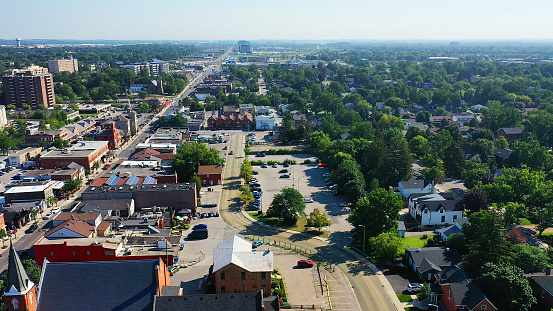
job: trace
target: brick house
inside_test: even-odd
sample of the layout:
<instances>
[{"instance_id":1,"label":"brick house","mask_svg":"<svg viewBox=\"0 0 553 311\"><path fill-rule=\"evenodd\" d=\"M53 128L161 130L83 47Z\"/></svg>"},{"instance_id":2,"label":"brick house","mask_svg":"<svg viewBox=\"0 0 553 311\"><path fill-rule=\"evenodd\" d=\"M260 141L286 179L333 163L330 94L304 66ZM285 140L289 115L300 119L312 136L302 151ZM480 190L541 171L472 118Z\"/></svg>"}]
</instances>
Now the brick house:
<instances>
[{"instance_id":1,"label":"brick house","mask_svg":"<svg viewBox=\"0 0 553 311\"><path fill-rule=\"evenodd\" d=\"M496 311L498 310L493 304L482 292L475 283L474 281L467 277L463 270L457 266L452 266L445 269L439 273L436 274L436 279L440 287L441 291L433 292L431 294L431 298L435 303L439 299L447 311L465 310L474 311Z\"/></svg>"},{"instance_id":2,"label":"brick house","mask_svg":"<svg viewBox=\"0 0 553 311\"><path fill-rule=\"evenodd\" d=\"M203 165L198 167L198 175L202 181L202 185L220 185L222 182L222 166L220 165Z\"/></svg>"},{"instance_id":3,"label":"brick house","mask_svg":"<svg viewBox=\"0 0 553 311\"><path fill-rule=\"evenodd\" d=\"M252 250L252 245L247 241L237 236L233 236L222 242L214 249L213 258L214 262L211 268L210 275L215 288L216 293L258 292L262 290L265 297L271 295L271 273L273 269L273 253L269 250Z\"/></svg>"},{"instance_id":4,"label":"brick house","mask_svg":"<svg viewBox=\"0 0 553 311\"><path fill-rule=\"evenodd\" d=\"M440 247L425 247L421 248L405 248L405 260L408 264L408 265L422 281L432 282L435 281L436 274L446 268L461 263L461 257L457 251L458 250Z\"/></svg>"},{"instance_id":5,"label":"brick house","mask_svg":"<svg viewBox=\"0 0 553 311\"><path fill-rule=\"evenodd\" d=\"M524 127L509 127L507 128L500 128L497 132L497 136L500 137L505 137L506 140L510 143L511 143L517 140L521 139L524 132Z\"/></svg>"}]
</instances>

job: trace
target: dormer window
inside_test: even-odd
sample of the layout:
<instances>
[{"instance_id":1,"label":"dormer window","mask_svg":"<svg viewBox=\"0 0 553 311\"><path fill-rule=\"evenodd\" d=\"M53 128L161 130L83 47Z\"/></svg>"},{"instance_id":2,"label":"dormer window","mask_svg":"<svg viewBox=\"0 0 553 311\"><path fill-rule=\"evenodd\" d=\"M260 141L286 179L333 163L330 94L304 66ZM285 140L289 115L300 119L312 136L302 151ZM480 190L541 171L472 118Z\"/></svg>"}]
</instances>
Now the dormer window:
<instances>
[{"instance_id":1,"label":"dormer window","mask_svg":"<svg viewBox=\"0 0 553 311\"><path fill-rule=\"evenodd\" d=\"M444 209L442 208L440 208L440 213L444 213Z\"/></svg>"}]
</instances>

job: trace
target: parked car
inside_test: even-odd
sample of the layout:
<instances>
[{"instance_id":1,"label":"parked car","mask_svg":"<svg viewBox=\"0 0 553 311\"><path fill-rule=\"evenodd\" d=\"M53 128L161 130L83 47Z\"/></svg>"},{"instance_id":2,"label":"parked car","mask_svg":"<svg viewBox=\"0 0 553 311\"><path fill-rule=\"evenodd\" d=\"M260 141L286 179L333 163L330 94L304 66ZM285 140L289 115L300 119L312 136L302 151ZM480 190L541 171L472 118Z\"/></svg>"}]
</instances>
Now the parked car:
<instances>
[{"instance_id":1,"label":"parked car","mask_svg":"<svg viewBox=\"0 0 553 311\"><path fill-rule=\"evenodd\" d=\"M215 212L214 215L214 217L219 217L219 215L220 217L219 212Z\"/></svg>"},{"instance_id":2,"label":"parked car","mask_svg":"<svg viewBox=\"0 0 553 311\"><path fill-rule=\"evenodd\" d=\"M290 175L286 174L282 175L278 178L290 178Z\"/></svg>"},{"instance_id":3,"label":"parked car","mask_svg":"<svg viewBox=\"0 0 553 311\"><path fill-rule=\"evenodd\" d=\"M24 232L27 233L33 233L38 227L38 225L37 224L33 224Z\"/></svg>"},{"instance_id":4,"label":"parked car","mask_svg":"<svg viewBox=\"0 0 553 311\"><path fill-rule=\"evenodd\" d=\"M390 268L391 269L405 269L405 267L402 262L402 258L396 258L391 260L387 262L386 261L386 266Z\"/></svg>"},{"instance_id":5,"label":"parked car","mask_svg":"<svg viewBox=\"0 0 553 311\"><path fill-rule=\"evenodd\" d=\"M278 164L276 163L275 163L271 166L274 168L278 168Z\"/></svg>"},{"instance_id":6,"label":"parked car","mask_svg":"<svg viewBox=\"0 0 553 311\"><path fill-rule=\"evenodd\" d=\"M44 220L48 220L51 219L54 214L52 213L47 213L43 218Z\"/></svg>"},{"instance_id":7,"label":"parked car","mask_svg":"<svg viewBox=\"0 0 553 311\"><path fill-rule=\"evenodd\" d=\"M287 169L283 169L278 172L279 173L288 173L288 170Z\"/></svg>"},{"instance_id":8,"label":"parked car","mask_svg":"<svg viewBox=\"0 0 553 311\"><path fill-rule=\"evenodd\" d=\"M222 149L225 150L229 149L228 148L228 146L226 146Z\"/></svg>"},{"instance_id":9,"label":"parked car","mask_svg":"<svg viewBox=\"0 0 553 311\"><path fill-rule=\"evenodd\" d=\"M288 167L291 165L289 163L285 163L284 162L283 167Z\"/></svg>"},{"instance_id":10,"label":"parked car","mask_svg":"<svg viewBox=\"0 0 553 311\"><path fill-rule=\"evenodd\" d=\"M327 167L327 164L323 163L319 163L318 166L319 167Z\"/></svg>"},{"instance_id":11,"label":"parked car","mask_svg":"<svg viewBox=\"0 0 553 311\"><path fill-rule=\"evenodd\" d=\"M407 231L412 232L419 232L423 230L420 227L416 226L415 227L411 227L407 229Z\"/></svg>"},{"instance_id":12,"label":"parked car","mask_svg":"<svg viewBox=\"0 0 553 311\"><path fill-rule=\"evenodd\" d=\"M314 263L313 261L309 260L300 260L297 262L297 266L301 268L308 268L313 267Z\"/></svg>"},{"instance_id":13,"label":"parked car","mask_svg":"<svg viewBox=\"0 0 553 311\"><path fill-rule=\"evenodd\" d=\"M111 167L111 165L110 164L106 164L104 167L104 169L107 169Z\"/></svg>"},{"instance_id":14,"label":"parked car","mask_svg":"<svg viewBox=\"0 0 553 311\"><path fill-rule=\"evenodd\" d=\"M229 155L233 155L233 151L231 150L229 153Z\"/></svg>"},{"instance_id":15,"label":"parked car","mask_svg":"<svg viewBox=\"0 0 553 311\"><path fill-rule=\"evenodd\" d=\"M321 176L326 177L327 177L331 176L331 173L325 173Z\"/></svg>"},{"instance_id":16,"label":"parked car","mask_svg":"<svg viewBox=\"0 0 553 311\"><path fill-rule=\"evenodd\" d=\"M255 175L259 174L259 172L254 170L253 172L252 170L252 174Z\"/></svg>"},{"instance_id":17,"label":"parked car","mask_svg":"<svg viewBox=\"0 0 553 311\"><path fill-rule=\"evenodd\" d=\"M411 293L414 292L420 292L422 288L422 285L418 283L411 283L407 285L407 291Z\"/></svg>"},{"instance_id":18,"label":"parked car","mask_svg":"<svg viewBox=\"0 0 553 311\"><path fill-rule=\"evenodd\" d=\"M173 276L176 272L180 270L180 266L176 265L172 265L168 267L168 270L170 274L170 276Z\"/></svg>"},{"instance_id":19,"label":"parked car","mask_svg":"<svg viewBox=\"0 0 553 311\"><path fill-rule=\"evenodd\" d=\"M217 207L217 204L204 204L204 207L208 207L209 208L213 207Z\"/></svg>"},{"instance_id":20,"label":"parked car","mask_svg":"<svg viewBox=\"0 0 553 311\"><path fill-rule=\"evenodd\" d=\"M195 225L192 229L193 230L203 229L207 229L207 225L205 224L199 224Z\"/></svg>"},{"instance_id":21,"label":"parked car","mask_svg":"<svg viewBox=\"0 0 553 311\"><path fill-rule=\"evenodd\" d=\"M302 200L306 203L313 203L314 202L313 199L309 198L305 198Z\"/></svg>"},{"instance_id":22,"label":"parked car","mask_svg":"<svg viewBox=\"0 0 553 311\"><path fill-rule=\"evenodd\" d=\"M61 211L62 210L58 207L54 207L51 212L54 214L55 214Z\"/></svg>"},{"instance_id":23,"label":"parked car","mask_svg":"<svg viewBox=\"0 0 553 311\"><path fill-rule=\"evenodd\" d=\"M262 245L264 243L261 241L254 241L252 244L252 248L256 248Z\"/></svg>"},{"instance_id":24,"label":"parked car","mask_svg":"<svg viewBox=\"0 0 553 311\"><path fill-rule=\"evenodd\" d=\"M267 162L266 162L260 167L263 168L267 168L268 166Z\"/></svg>"},{"instance_id":25,"label":"parked car","mask_svg":"<svg viewBox=\"0 0 553 311\"><path fill-rule=\"evenodd\" d=\"M346 202L341 202L340 205L340 207L348 207L352 206L352 203Z\"/></svg>"}]
</instances>

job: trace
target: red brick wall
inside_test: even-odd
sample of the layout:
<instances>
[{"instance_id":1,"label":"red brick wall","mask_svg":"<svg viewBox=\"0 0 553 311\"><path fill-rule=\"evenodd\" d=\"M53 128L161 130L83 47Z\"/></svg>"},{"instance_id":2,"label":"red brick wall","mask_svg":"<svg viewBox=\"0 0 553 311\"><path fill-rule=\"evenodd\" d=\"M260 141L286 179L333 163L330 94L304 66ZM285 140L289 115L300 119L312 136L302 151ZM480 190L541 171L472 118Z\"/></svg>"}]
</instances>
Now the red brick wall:
<instances>
[{"instance_id":1,"label":"red brick wall","mask_svg":"<svg viewBox=\"0 0 553 311\"><path fill-rule=\"evenodd\" d=\"M206 186L215 185L222 183L222 174L201 174L203 175L199 175L199 176L202 181L202 186Z\"/></svg>"},{"instance_id":2,"label":"red brick wall","mask_svg":"<svg viewBox=\"0 0 553 311\"><path fill-rule=\"evenodd\" d=\"M442 285L442 289L443 293L442 298L442 302L447 311L455 311L457 310L454 299L453 294L450 295L450 285L448 284L444 284L446 285Z\"/></svg>"},{"instance_id":3,"label":"red brick wall","mask_svg":"<svg viewBox=\"0 0 553 311\"><path fill-rule=\"evenodd\" d=\"M483 309L481 309L482 305L486 305L486 311L492 311L497 310L497 309L493 307L491 303L486 299L484 299L476 308L472 309L475 310L479 311Z\"/></svg>"},{"instance_id":4,"label":"red brick wall","mask_svg":"<svg viewBox=\"0 0 553 311\"><path fill-rule=\"evenodd\" d=\"M222 293L222 287L225 287L225 292L227 293L242 292L242 286L244 286L244 292L259 292L262 288L264 291L265 298L271 294L271 271L265 272L265 279L261 280L261 272L250 272L233 264L227 266L214 273L216 293ZM246 279L241 281L241 272L245 272ZM221 280L221 274L224 273L224 280Z\"/></svg>"}]
</instances>

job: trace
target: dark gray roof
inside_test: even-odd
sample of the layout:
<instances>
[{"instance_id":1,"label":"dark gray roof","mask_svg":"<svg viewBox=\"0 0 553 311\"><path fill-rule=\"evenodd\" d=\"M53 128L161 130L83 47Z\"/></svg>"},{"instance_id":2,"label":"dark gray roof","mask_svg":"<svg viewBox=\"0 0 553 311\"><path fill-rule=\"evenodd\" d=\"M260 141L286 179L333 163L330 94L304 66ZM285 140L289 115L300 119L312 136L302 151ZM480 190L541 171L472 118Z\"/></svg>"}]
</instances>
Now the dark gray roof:
<instances>
[{"instance_id":1,"label":"dark gray roof","mask_svg":"<svg viewBox=\"0 0 553 311\"><path fill-rule=\"evenodd\" d=\"M421 189L425 187L431 183L431 181L427 180L426 180L423 178L413 178L407 181L401 181L401 183L404 189Z\"/></svg>"},{"instance_id":2,"label":"dark gray roof","mask_svg":"<svg viewBox=\"0 0 553 311\"><path fill-rule=\"evenodd\" d=\"M161 296L178 296L180 293L181 287L179 286L163 286L161 290Z\"/></svg>"},{"instance_id":3,"label":"dark gray roof","mask_svg":"<svg viewBox=\"0 0 553 311\"><path fill-rule=\"evenodd\" d=\"M448 237L453 234L456 233L460 233L463 231L460 229L455 225L452 225L440 230L446 237Z\"/></svg>"},{"instance_id":4,"label":"dark gray roof","mask_svg":"<svg viewBox=\"0 0 553 311\"><path fill-rule=\"evenodd\" d=\"M157 291L156 268L159 264L159 260L140 260L132 261L83 262L54 263L45 261L43 267L39 298L40 302L38 311L61 310L152 310L154 297Z\"/></svg>"},{"instance_id":5,"label":"dark gray roof","mask_svg":"<svg viewBox=\"0 0 553 311\"><path fill-rule=\"evenodd\" d=\"M133 199L113 199L109 200L104 200L84 201L85 205L81 206L84 208L88 205L94 206L96 209L107 210L125 210L129 208L131 203ZM82 211L85 212L89 212L87 211ZM97 211L95 210L95 212L99 212Z\"/></svg>"},{"instance_id":6,"label":"dark gray roof","mask_svg":"<svg viewBox=\"0 0 553 311\"><path fill-rule=\"evenodd\" d=\"M441 268L426 258L424 258L418 268L421 273L424 273L431 270L439 271L443 270Z\"/></svg>"},{"instance_id":7,"label":"dark gray roof","mask_svg":"<svg viewBox=\"0 0 553 311\"><path fill-rule=\"evenodd\" d=\"M464 146L463 145L462 149L465 154L465 156L468 160L469 159L477 155L478 153L474 150L468 147Z\"/></svg>"},{"instance_id":8,"label":"dark gray roof","mask_svg":"<svg viewBox=\"0 0 553 311\"><path fill-rule=\"evenodd\" d=\"M446 200L442 201L426 201L421 203L421 210L424 210L424 208L428 208L431 211L438 211L443 207L445 211L464 211L464 206L462 200Z\"/></svg>"},{"instance_id":9,"label":"dark gray roof","mask_svg":"<svg viewBox=\"0 0 553 311\"><path fill-rule=\"evenodd\" d=\"M425 269L431 267L438 267L441 269L457 264L461 262L461 258L457 250L453 249L448 249L441 247L425 247L423 248L407 248L406 251L413 259L417 267L421 272L428 271L428 270L421 271L421 267ZM428 261L433 265L429 265L429 263L424 263Z\"/></svg>"},{"instance_id":10,"label":"dark gray roof","mask_svg":"<svg viewBox=\"0 0 553 311\"><path fill-rule=\"evenodd\" d=\"M486 297L471 279L467 277L463 270L455 266L444 269L441 273L437 274L441 284L449 284L456 305L459 306L464 305L469 307L469 310L476 308Z\"/></svg>"},{"instance_id":11,"label":"dark gray roof","mask_svg":"<svg viewBox=\"0 0 553 311\"><path fill-rule=\"evenodd\" d=\"M261 294L258 292L251 292L249 293L237 293L215 294L195 295L173 296L156 296L153 311L173 311L177 310L196 311L214 310L237 311L262 311Z\"/></svg>"},{"instance_id":12,"label":"dark gray roof","mask_svg":"<svg viewBox=\"0 0 553 311\"><path fill-rule=\"evenodd\" d=\"M551 294L553 294L553 275L542 275L538 276L533 276L529 277L531 278L540 286Z\"/></svg>"},{"instance_id":13,"label":"dark gray roof","mask_svg":"<svg viewBox=\"0 0 553 311\"><path fill-rule=\"evenodd\" d=\"M504 160L507 159L512 152L512 150L508 149L498 149L494 150L494 155Z\"/></svg>"},{"instance_id":14,"label":"dark gray roof","mask_svg":"<svg viewBox=\"0 0 553 311\"><path fill-rule=\"evenodd\" d=\"M470 222L468 218L462 218L460 219L456 219L455 222L457 222L461 227L465 224L471 223Z\"/></svg>"},{"instance_id":15,"label":"dark gray roof","mask_svg":"<svg viewBox=\"0 0 553 311\"><path fill-rule=\"evenodd\" d=\"M398 225L397 230L400 231L405 231L406 229L405 222L403 221L397 221Z\"/></svg>"},{"instance_id":16,"label":"dark gray roof","mask_svg":"<svg viewBox=\"0 0 553 311\"><path fill-rule=\"evenodd\" d=\"M74 162L71 162L68 166L67 164L67 168L78 170L83 169L84 167Z\"/></svg>"},{"instance_id":17,"label":"dark gray roof","mask_svg":"<svg viewBox=\"0 0 553 311\"><path fill-rule=\"evenodd\" d=\"M502 130L508 135L513 135L522 134L524 131L524 127L508 127L504 128L501 128L497 131Z\"/></svg>"}]
</instances>

